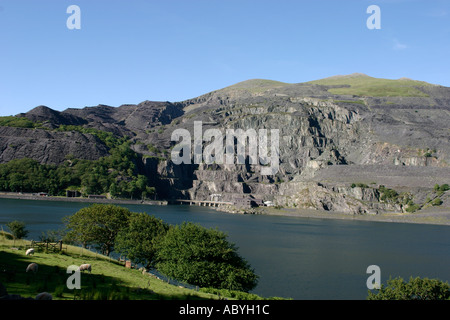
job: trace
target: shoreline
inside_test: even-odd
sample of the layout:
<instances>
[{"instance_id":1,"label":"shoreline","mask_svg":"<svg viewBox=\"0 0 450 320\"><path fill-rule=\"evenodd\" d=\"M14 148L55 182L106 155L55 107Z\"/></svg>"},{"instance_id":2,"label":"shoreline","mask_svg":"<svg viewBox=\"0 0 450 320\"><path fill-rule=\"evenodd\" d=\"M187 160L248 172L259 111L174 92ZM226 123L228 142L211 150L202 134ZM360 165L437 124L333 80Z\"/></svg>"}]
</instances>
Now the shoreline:
<instances>
[{"instance_id":1,"label":"shoreline","mask_svg":"<svg viewBox=\"0 0 450 320\"><path fill-rule=\"evenodd\" d=\"M415 213L384 213L373 215L355 215L338 212L333 212L310 209L285 208L279 209L268 207L257 208L254 213L250 213L234 212L228 208L214 207L209 207L217 211L232 214L249 214L279 216L285 216L305 218L328 219L379 222L427 224L450 226L450 209L427 209L423 211ZM119 204L161 205L165 206L170 205L168 200L143 200L109 199L81 198L46 196L41 196L29 194L7 193L3 191L0 195L0 199L35 200L88 203Z\"/></svg>"},{"instance_id":2,"label":"shoreline","mask_svg":"<svg viewBox=\"0 0 450 320\"><path fill-rule=\"evenodd\" d=\"M277 216L275 215L307 218L328 219L377 222L394 223L403 223L428 224L450 226L450 210L428 210L417 213L384 213L373 215L356 215L338 212L330 212L317 210L299 209L292 208L286 209L280 209L262 208L262 212L258 214Z\"/></svg>"},{"instance_id":3,"label":"shoreline","mask_svg":"<svg viewBox=\"0 0 450 320\"><path fill-rule=\"evenodd\" d=\"M54 201L69 202L92 203L115 204L133 204L156 205L168 205L168 201L162 200L144 200L110 199L102 199L90 198L74 197L52 196L42 196L27 194L18 194L1 192L0 195L0 199L10 199L25 200Z\"/></svg>"},{"instance_id":4,"label":"shoreline","mask_svg":"<svg viewBox=\"0 0 450 320\"><path fill-rule=\"evenodd\" d=\"M340 212L335 212L311 209L285 208L277 209L269 207L255 208L250 212L245 213L235 209L217 207L219 208L213 208L218 211L233 214L249 214L275 216L284 216L304 218L321 219L349 220L356 221L367 221L374 222L397 223L431 224L436 225L450 226L450 209L426 209L420 212L412 213L398 213L388 212L370 215L356 215Z\"/></svg>"}]
</instances>

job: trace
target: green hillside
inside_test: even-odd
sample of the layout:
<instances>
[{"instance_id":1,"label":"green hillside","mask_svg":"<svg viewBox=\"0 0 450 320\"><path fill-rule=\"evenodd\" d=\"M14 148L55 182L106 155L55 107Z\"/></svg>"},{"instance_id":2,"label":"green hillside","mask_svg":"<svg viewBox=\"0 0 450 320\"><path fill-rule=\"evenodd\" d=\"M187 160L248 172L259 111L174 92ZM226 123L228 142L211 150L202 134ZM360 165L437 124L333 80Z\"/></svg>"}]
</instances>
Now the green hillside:
<instances>
[{"instance_id":1,"label":"green hillside","mask_svg":"<svg viewBox=\"0 0 450 320\"><path fill-rule=\"evenodd\" d=\"M214 289L200 288L199 291L177 286L135 269L125 268L123 264L117 261L82 248L68 245L62 253L46 252L37 252L32 256L25 256L25 247L31 243L26 240L12 240L9 234L0 232L0 264L1 268L0 281L6 288L8 294L34 298L39 292L48 292L52 295L54 300L71 300L75 299L88 300L167 300L180 299L185 300L218 299L222 296L235 297L242 299L262 299L257 295L248 293ZM89 262L92 266L92 273L81 273L81 289L67 289L66 282L69 276L66 272L67 267L71 265L79 265ZM37 263L39 267L37 274L25 273L26 267L33 262ZM219 294L207 293L210 291Z\"/></svg>"},{"instance_id":2,"label":"green hillside","mask_svg":"<svg viewBox=\"0 0 450 320\"><path fill-rule=\"evenodd\" d=\"M405 97L428 97L427 94L420 90L421 87L434 86L426 82L413 80L404 78L396 80L371 77L363 74L350 74L352 75L341 76L337 76L308 82L306 83L331 86L345 86L347 87L335 88L330 88L328 91L333 94L344 95L368 96L377 97L396 97L400 96Z\"/></svg>"}]
</instances>

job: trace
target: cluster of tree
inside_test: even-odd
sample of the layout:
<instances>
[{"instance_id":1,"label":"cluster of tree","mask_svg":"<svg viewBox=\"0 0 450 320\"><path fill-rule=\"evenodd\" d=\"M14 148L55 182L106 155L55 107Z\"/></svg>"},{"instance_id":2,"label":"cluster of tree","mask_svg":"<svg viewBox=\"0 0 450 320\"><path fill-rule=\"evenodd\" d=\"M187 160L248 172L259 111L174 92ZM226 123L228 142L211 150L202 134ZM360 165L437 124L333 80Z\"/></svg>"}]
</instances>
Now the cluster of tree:
<instances>
[{"instance_id":1,"label":"cluster of tree","mask_svg":"<svg viewBox=\"0 0 450 320\"><path fill-rule=\"evenodd\" d=\"M162 220L144 213L134 213L123 207L112 205L95 204L84 208L73 215L64 219L68 231L64 240L85 245L91 245L100 249L104 254L108 255L113 251L124 255L135 264L139 264L149 268L155 268L160 272L168 277L203 287L212 287L243 291L247 292L257 285L258 277L247 261L240 256L235 245L229 242L226 235L216 229L208 229L194 223L186 223L176 226L169 225Z\"/></svg>"},{"instance_id":2,"label":"cluster of tree","mask_svg":"<svg viewBox=\"0 0 450 320\"><path fill-rule=\"evenodd\" d=\"M110 133L92 129L78 129L83 132L97 135L109 148L110 155L94 161L77 159L69 155L64 164L58 166L41 164L34 160L26 158L13 160L4 164L0 164L0 190L16 192L46 192L52 195L64 195L67 189L78 190L84 195L110 193L112 197L123 198L144 198L152 196L155 192L155 188L149 186L148 178L144 175L139 174L136 164L137 154L131 148L127 137L119 138L115 137Z\"/></svg>"},{"instance_id":3,"label":"cluster of tree","mask_svg":"<svg viewBox=\"0 0 450 320\"><path fill-rule=\"evenodd\" d=\"M400 276L399 278L389 279L386 286L382 285L380 289L374 290L374 292L369 291L368 300L450 300L450 286L449 284L438 279L432 279L416 277L417 278L410 278L409 282L404 281Z\"/></svg>"}]
</instances>

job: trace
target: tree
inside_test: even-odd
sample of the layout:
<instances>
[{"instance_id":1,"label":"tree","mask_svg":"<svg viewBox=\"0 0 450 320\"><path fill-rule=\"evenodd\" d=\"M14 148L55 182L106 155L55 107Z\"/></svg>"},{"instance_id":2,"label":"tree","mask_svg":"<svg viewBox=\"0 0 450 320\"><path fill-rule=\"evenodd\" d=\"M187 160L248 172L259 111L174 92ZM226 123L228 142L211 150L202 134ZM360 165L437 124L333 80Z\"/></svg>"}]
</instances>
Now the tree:
<instances>
[{"instance_id":1,"label":"tree","mask_svg":"<svg viewBox=\"0 0 450 320\"><path fill-rule=\"evenodd\" d=\"M420 277L414 278L411 277L408 283L401 278L388 279L387 286L382 285L380 289L375 293L369 291L368 300L446 300L450 299L450 286L446 281L445 283L438 279L418 278Z\"/></svg>"},{"instance_id":2,"label":"tree","mask_svg":"<svg viewBox=\"0 0 450 320\"><path fill-rule=\"evenodd\" d=\"M248 263L237 253L237 249L234 244L228 242L224 233L214 229L208 229L192 223L183 223L182 225L173 227L168 230L165 236L158 244L156 256L156 266L159 271L169 277L195 285L206 287L222 288L247 292L254 288L257 284L258 277Z\"/></svg>"},{"instance_id":3,"label":"tree","mask_svg":"<svg viewBox=\"0 0 450 320\"><path fill-rule=\"evenodd\" d=\"M170 227L160 219L149 215L146 213L132 213L128 226L119 232L116 238L115 250L120 253L126 255L134 264L142 264L149 268L152 266L156 252L156 247L158 242L165 234Z\"/></svg>"},{"instance_id":4,"label":"tree","mask_svg":"<svg viewBox=\"0 0 450 320\"><path fill-rule=\"evenodd\" d=\"M25 223L20 221L12 221L6 225L10 230L15 240L16 239L21 239L25 237L30 232L25 229Z\"/></svg>"},{"instance_id":5,"label":"tree","mask_svg":"<svg viewBox=\"0 0 450 320\"><path fill-rule=\"evenodd\" d=\"M116 205L94 204L93 205L83 208L71 216L64 218L67 230L66 240L82 243L84 247L88 244L93 244L100 248L101 252L106 255L110 254L114 247L115 239L120 230L126 227L131 213L128 209Z\"/></svg>"}]
</instances>

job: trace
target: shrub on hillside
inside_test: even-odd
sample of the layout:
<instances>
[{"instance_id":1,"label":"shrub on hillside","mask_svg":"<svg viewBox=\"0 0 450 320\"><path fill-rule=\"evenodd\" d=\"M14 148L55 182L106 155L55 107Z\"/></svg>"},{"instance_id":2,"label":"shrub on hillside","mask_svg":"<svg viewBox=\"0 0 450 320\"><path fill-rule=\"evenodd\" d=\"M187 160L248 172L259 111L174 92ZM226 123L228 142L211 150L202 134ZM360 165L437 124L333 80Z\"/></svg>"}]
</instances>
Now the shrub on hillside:
<instances>
[{"instance_id":1,"label":"shrub on hillside","mask_svg":"<svg viewBox=\"0 0 450 320\"><path fill-rule=\"evenodd\" d=\"M29 232L25 228L25 223L20 221L13 221L9 223L8 222L7 226L10 230L15 240L16 239L21 239L27 236Z\"/></svg>"},{"instance_id":2,"label":"shrub on hillside","mask_svg":"<svg viewBox=\"0 0 450 320\"><path fill-rule=\"evenodd\" d=\"M387 286L382 285L380 289L374 290L375 292L369 291L368 300L450 300L450 285L446 282L437 279L419 278L420 277L414 278L411 277L408 283L401 278L388 279Z\"/></svg>"}]
</instances>

